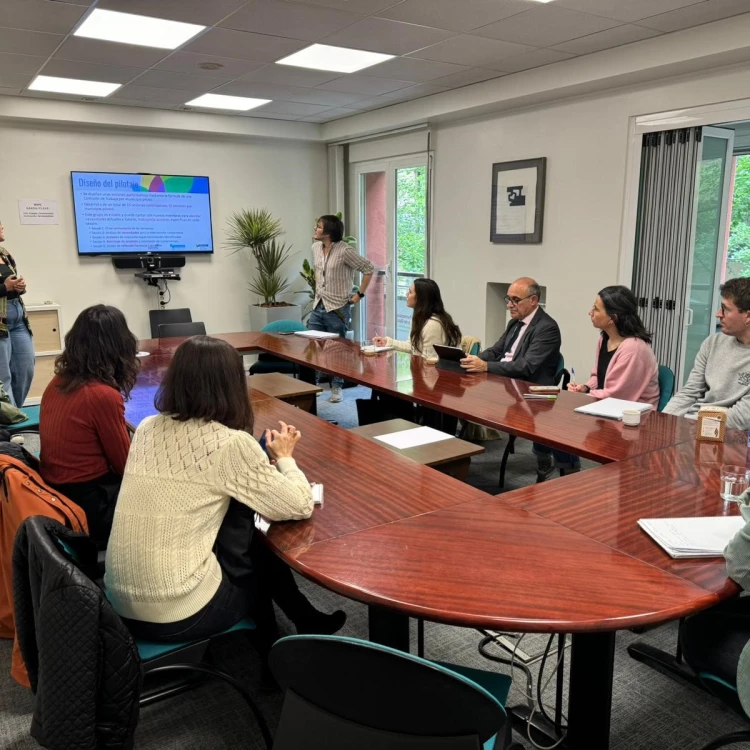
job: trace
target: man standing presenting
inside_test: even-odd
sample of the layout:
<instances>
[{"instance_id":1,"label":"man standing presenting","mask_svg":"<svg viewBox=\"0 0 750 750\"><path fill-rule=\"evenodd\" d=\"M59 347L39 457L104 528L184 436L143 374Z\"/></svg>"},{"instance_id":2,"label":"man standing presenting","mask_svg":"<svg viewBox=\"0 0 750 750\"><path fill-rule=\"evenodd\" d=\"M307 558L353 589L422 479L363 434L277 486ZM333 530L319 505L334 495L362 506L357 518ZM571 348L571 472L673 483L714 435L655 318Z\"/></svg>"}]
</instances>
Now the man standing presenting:
<instances>
[{"instance_id":1,"label":"man standing presenting","mask_svg":"<svg viewBox=\"0 0 750 750\"><path fill-rule=\"evenodd\" d=\"M375 269L372 263L343 241L344 225L339 217L332 215L326 215L319 218L316 224L312 249L316 285L312 312L308 322L308 329L331 332L344 338L351 322L351 306L359 303L365 295ZM342 400L343 378L334 375L331 382L331 402L336 403ZM359 292L351 293L357 271L363 274Z\"/></svg>"},{"instance_id":2,"label":"man standing presenting","mask_svg":"<svg viewBox=\"0 0 750 750\"><path fill-rule=\"evenodd\" d=\"M746 431L750 417L750 278L737 278L726 281L720 288L721 305L716 315L721 325L721 332L712 335L703 341L695 360L694 366L683 388L672 398L664 409L664 413L695 418L701 404L728 407L727 427Z\"/></svg>"},{"instance_id":3,"label":"man standing presenting","mask_svg":"<svg viewBox=\"0 0 750 750\"><path fill-rule=\"evenodd\" d=\"M544 385L554 385L558 367L561 342L561 336L557 322L539 307L540 287L533 278L522 277L512 283L505 298L511 321L497 343L476 356L470 355L461 360L461 366L468 372L487 372ZM544 481L552 476L556 465L550 447L534 443L533 449L537 459L537 481Z\"/></svg>"}]
</instances>

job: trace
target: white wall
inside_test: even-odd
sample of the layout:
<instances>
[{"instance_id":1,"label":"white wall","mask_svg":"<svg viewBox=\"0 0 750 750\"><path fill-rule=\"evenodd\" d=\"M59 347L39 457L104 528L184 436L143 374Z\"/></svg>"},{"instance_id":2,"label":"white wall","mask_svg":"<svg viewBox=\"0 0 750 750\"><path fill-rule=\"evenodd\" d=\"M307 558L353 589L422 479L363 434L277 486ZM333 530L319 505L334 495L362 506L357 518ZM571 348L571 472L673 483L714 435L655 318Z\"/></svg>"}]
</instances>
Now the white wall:
<instances>
[{"instance_id":1,"label":"white wall","mask_svg":"<svg viewBox=\"0 0 750 750\"><path fill-rule=\"evenodd\" d=\"M534 276L546 289L547 310L560 324L567 367L574 366L578 379L592 366L596 336L586 315L599 288L618 282L618 263L623 210L629 119L639 115L744 98L750 91L750 72L745 67L653 84L479 120L437 125L433 128L435 157L433 245L433 275L442 288L447 307L465 332L485 339L486 283L507 282L524 275ZM547 186L543 244L526 246L493 244L489 242L492 163L498 162L547 156Z\"/></svg>"},{"instance_id":2,"label":"white wall","mask_svg":"<svg viewBox=\"0 0 750 750\"><path fill-rule=\"evenodd\" d=\"M148 311L156 307L155 290L133 276L134 271L116 271L107 257L81 259L77 255L69 171L151 172L210 176L215 254L210 257L189 257L180 282L171 282L172 299L170 307L191 307L194 320L204 320L210 333L249 330L248 304L255 302L247 288L253 266L247 259L222 249L227 218L235 209L265 207L281 219L286 231L284 239L300 252L288 263L288 276L298 280L297 289L305 286L297 275L303 259L310 251L313 218L326 211L326 156L323 144L265 139L223 139L210 136L134 131L6 122L0 122L0 142L2 146L2 190L0 194L0 216L7 232L5 246L14 256L28 284L27 303L50 300L62 304L64 329L68 329L82 308L101 301L122 308L136 336L149 337ZM60 224L56 226L20 226L16 200L23 198L45 198L59 201ZM288 301L303 301L303 295L287 298Z\"/></svg>"}]
</instances>

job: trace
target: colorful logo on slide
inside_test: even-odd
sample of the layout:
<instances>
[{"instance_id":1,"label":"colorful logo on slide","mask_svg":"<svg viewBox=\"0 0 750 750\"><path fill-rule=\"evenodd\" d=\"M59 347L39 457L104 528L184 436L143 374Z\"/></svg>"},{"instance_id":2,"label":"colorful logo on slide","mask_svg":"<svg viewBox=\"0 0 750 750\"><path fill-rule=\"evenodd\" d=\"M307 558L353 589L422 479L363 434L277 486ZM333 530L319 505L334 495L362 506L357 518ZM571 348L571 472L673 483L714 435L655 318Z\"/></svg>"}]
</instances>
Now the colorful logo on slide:
<instances>
[{"instance_id":1,"label":"colorful logo on slide","mask_svg":"<svg viewBox=\"0 0 750 750\"><path fill-rule=\"evenodd\" d=\"M140 183L133 183L133 190L136 192L167 193L192 193L207 194L209 191L207 177L199 177L164 175L140 175Z\"/></svg>"}]
</instances>

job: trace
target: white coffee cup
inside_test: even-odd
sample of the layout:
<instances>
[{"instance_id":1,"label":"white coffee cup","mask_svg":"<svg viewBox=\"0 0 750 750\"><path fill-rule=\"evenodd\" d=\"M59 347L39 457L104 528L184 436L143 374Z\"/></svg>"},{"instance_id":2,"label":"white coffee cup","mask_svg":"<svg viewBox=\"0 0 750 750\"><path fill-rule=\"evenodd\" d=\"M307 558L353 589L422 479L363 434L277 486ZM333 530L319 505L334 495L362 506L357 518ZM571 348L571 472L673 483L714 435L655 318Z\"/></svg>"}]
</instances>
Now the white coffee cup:
<instances>
[{"instance_id":1,"label":"white coffee cup","mask_svg":"<svg viewBox=\"0 0 750 750\"><path fill-rule=\"evenodd\" d=\"M623 411L623 415L622 420L624 425L629 426L639 426L641 419L641 411L632 409L628 409Z\"/></svg>"}]
</instances>

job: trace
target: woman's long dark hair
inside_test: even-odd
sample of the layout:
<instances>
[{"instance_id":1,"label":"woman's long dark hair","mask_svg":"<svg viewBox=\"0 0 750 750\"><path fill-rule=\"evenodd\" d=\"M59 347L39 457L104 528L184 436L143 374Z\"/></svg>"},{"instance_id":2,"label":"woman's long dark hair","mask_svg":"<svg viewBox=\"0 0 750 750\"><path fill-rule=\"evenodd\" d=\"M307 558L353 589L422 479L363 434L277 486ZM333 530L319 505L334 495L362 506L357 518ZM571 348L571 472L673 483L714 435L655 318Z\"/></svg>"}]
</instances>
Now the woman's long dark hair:
<instances>
[{"instance_id":1,"label":"woman's long dark hair","mask_svg":"<svg viewBox=\"0 0 750 750\"><path fill-rule=\"evenodd\" d=\"M624 338L634 337L642 340L648 344L652 343L652 337L643 324L638 314L638 304L636 298L629 288L619 285L612 285L604 288L598 293L606 312L613 320L619 334Z\"/></svg>"},{"instance_id":2,"label":"woman's long dark hair","mask_svg":"<svg viewBox=\"0 0 750 750\"><path fill-rule=\"evenodd\" d=\"M447 345L452 346L460 345L462 335L460 330L444 307L439 287L434 280L425 278L416 278L414 282L416 297L416 304L413 312L410 336L410 340L414 351L421 352L421 332L428 320L434 316L439 319L447 339Z\"/></svg>"},{"instance_id":3,"label":"woman's long dark hair","mask_svg":"<svg viewBox=\"0 0 750 750\"><path fill-rule=\"evenodd\" d=\"M96 382L116 388L127 399L136 381L140 364L137 358L137 339L129 329L123 313L115 307L99 304L83 310L65 337L65 350L55 359L55 373L61 381L58 386L63 393L69 393L87 383Z\"/></svg>"},{"instance_id":4,"label":"woman's long dark hair","mask_svg":"<svg viewBox=\"0 0 750 750\"><path fill-rule=\"evenodd\" d=\"M219 422L227 427L252 433L254 419L242 357L230 344L209 336L194 336L181 344L176 350L153 402L160 413L169 415L180 422L194 419Z\"/></svg>"}]
</instances>

